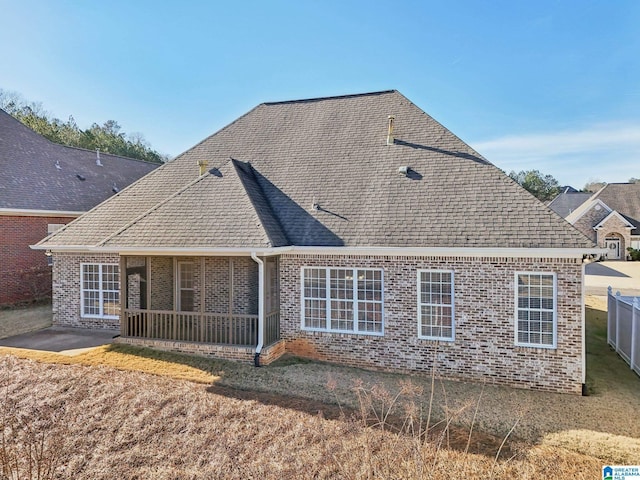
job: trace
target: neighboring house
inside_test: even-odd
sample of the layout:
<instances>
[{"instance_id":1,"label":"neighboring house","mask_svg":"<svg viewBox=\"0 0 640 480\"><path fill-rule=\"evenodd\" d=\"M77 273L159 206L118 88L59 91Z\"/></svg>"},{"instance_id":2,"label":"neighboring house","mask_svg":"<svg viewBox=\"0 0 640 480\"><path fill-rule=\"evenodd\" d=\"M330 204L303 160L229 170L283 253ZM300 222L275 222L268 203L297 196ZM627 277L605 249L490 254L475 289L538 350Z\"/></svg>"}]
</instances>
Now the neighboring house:
<instances>
[{"instance_id":1,"label":"neighboring house","mask_svg":"<svg viewBox=\"0 0 640 480\"><path fill-rule=\"evenodd\" d=\"M569 187L562 187L565 189L548 203L548 207L562 217L565 218L591 197L592 193L579 192ZM569 190L570 188L574 191Z\"/></svg>"},{"instance_id":2,"label":"neighboring house","mask_svg":"<svg viewBox=\"0 0 640 480\"><path fill-rule=\"evenodd\" d=\"M59 325L121 329L121 342L220 357L251 360L267 364L285 352L359 367L406 372L430 372L434 366L440 376L578 394L585 379L583 284L583 257L601 252L594 244L397 91L262 104L37 245L54 255L54 322Z\"/></svg>"},{"instance_id":3,"label":"neighboring house","mask_svg":"<svg viewBox=\"0 0 640 480\"><path fill-rule=\"evenodd\" d=\"M607 258L611 260L627 260L627 247L640 249L640 183L612 183L606 185L576 208L565 216L567 221L573 225L599 246L605 248L607 252Z\"/></svg>"},{"instance_id":4,"label":"neighboring house","mask_svg":"<svg viewBox=\"0 0 640 480\"><path fill-rule=\"evenodd\" d=\"M0 281L0 306L46 297L51 294L51 268L44 252L32 250L28 247L113 195L115 190L122 189L159 165L102 153L98 164L96 152L54 144L0 109Z\"/></svg>"}]
</instances>

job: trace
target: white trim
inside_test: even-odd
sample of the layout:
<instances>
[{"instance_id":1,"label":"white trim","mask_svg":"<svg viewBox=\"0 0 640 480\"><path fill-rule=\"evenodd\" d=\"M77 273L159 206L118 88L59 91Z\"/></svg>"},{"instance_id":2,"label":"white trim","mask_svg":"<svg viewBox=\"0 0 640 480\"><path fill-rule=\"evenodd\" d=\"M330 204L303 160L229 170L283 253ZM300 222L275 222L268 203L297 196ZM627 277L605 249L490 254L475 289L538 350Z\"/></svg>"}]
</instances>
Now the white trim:
<instances>
[{"instance_id":1,"label":"white trim","mask_svg":"<svg viewBox=\"0 0 640 480\"><path fill-rule=\"evenodd\" d=\"M582 353L581 351L582 359L582 385L586 384L586 325L585 302L586 289L585 282L585 275L586 263L583 263L581 270L581 335Z\"/></svg>"},{"instance_id":2,"label":"white trim","mask_svg":"<svg viewBox=\"0 0 640 480\"><path fill-rule=\"evenodd\" d=\"M301 267L300 272L301 294L300 300L301 310L301 330L316 332L324 332L342 334L364 335L375 336L384 336L385 325L384 306L384 268L367 268L335 266L311 266L307 265ZM381 332L363 331L357 329L358 321L358 303L359 301L357 289L358 280L355 274L358 271L375 271L380 272L381 292L380 300L366 302L380 304L381 308ZM354 272L352 289L353 287L353 298L344 300L353 302L353 330L343 330L330 328L331 322L331 315L330 270L350 270ZM321 328L307 327L305 324L305 298L304 269L317 269L325 271L325 282L326 295L324 299L326 303L325 307L326 311L325 319L326 323L326 328Z\"/></svg>"},{"instance_id":3,"label":"white trim","mask_svg":"<svg viewBox=\"0 0 640 480\"><path fill-rule=\"evenodd\" d=\"M48 217L77 217L81 215L86 212L80 211L64 211L48 210L26 209L0 208L0 216L25 216Z\"/></svg>"},{"instance_id":4,"label":"white trim","mask_svg":"<svg viewBox=\"0 0 640 480\"><path fill-rule=\"evenodd\" d=\"M614 210L612 210L608 215L595 226L592 228L595 230L602 228L603 224L607 222L611 217L616 217L622 222L627 225L623 228L627 228L634 229L637 228L627 220L618 212Z\"/></svg>"},{"instance_id":5,"label":"white trim","mask_svg":"<svg viewBox=\"0 0 640 480\"><path fill-rule=\"evenodd\" d=\"M455 274L454 270L430 269L417 269L416 279L417 277L417 300L418 336L419 339L451 342L455 341L455 283L454 278ZM421 301L421 273L447 273L451 275L451 279L450 283L451 287L451 304L449 305L451 308L451 328L452 332L451 337L427 336L421 335L422 327L422 305L434 305L432 304L423 304Z\"/></svg>"},{"instance_id":6,"label":"white trim","mask_svg":"<svg viewBox=\"0 0 640 480\"><path fill-rule=\"evenodd\" d=\"M603 201L598 198L592 200L588 200L582 204L571 213L565 218L569 223L573 225L596 205L600 205L604 208L609 212L614 211L610 207L606 205Z\"/></svg>"},{"instance_id":7,"label":"white trim","mask_svg":"<svg viewBox=\"0 0 640 480\"><path fill-rule=\"evenodd\" d=\"M604 254L607 249L597 248L532 248L464 247L319 247L295 246L254 248L248 247L221 247L217 248L203 247L103 247L80 245L42 245L38 244L29 246L35 250L49 250L53 252L106 253L117 253L121 255L156 256L250 256L252 252L262 256L289 254L328 255L340 256L347 255L378 256L420 256L425 257L442 256L465 257L533 258L582 258L584 254L595 255Z\"/></svg>"},{"instance_id":8,"label":"white trim","mask_svg":"<svg viewBox=\"0 0 640 480\"><path fill-rule=\"evenodd\" d=\"M515 345L519 347L525 347L551 349L557 349L557 316L558 310L557 279L557 275L555 272L533 271L516 271L514 274L514 337ZM518 337L518 313L519 309L518 304L518 275L541 275L552 276L553 280L553 299L554 303L553 310L553 342L551 345L519 342Z\"/></svg>"},{"instance_id":9,"label":"white trim","mask_svg":"<svg viewBox=\"0 0 640 480\"><path fill-rule=\"evenodd\" d=\"M102 286L103 280L103 266L113 266L118 267L118 275L121 275L119 264L108 263L84 262L80 264L80 306L81 318L117 319L120 318L119 315L104 315L104 292ZM99 281L100 285L98 298L100 311L103 313L98 315L92 314L85 314L84 293L85 293L84 284L84 267L88 265L99 265ZM118 293L120 297L120 282L118 282ZM122 305L120 301L118 305Z\"/></svg>"}]
</instances>

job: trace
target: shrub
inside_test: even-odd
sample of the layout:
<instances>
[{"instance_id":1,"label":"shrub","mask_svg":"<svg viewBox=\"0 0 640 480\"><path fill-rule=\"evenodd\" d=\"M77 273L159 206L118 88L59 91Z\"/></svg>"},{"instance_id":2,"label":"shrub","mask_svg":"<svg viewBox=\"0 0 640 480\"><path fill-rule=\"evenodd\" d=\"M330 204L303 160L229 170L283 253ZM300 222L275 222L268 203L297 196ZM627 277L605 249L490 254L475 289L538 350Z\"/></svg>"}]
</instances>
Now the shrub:
<instances>
[{"instance_id":1,"label":"shrub","mask_svg":"<svg viewBox=\"0 0 640 480\"><path fill-rule=\"evenodd\" d=\"M632 261L640 261L640 251L639 249L635 249L631 247L628 247L627 250L629 252L629 256Z\"/></svg>"}]
</instances>

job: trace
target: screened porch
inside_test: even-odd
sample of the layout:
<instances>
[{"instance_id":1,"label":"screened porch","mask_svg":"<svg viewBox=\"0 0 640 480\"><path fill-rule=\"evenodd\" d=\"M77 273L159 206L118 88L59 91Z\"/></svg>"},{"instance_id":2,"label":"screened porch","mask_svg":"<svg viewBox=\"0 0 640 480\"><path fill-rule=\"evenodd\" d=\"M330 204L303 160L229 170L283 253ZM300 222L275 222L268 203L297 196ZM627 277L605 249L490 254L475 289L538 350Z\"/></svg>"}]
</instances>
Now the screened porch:
<instances>
[{"instance_id":1,"label":"screened porch","mask_svg":"<svg viewBox=\"0 0 640 480\"><path fill-rule=\"evenodd\" d=\"M279 308L278 261L276 257L262 258L263 268L250 257L195 257L121 256L120 271L125 273L121 278L122 305L121 332L122 337L237 346L254 347L258 344L260 309L262 304L264 323L264 347L279 340ZM262 302L260 302L260 285L262 285Z\"/></svg>"}]
</instances>

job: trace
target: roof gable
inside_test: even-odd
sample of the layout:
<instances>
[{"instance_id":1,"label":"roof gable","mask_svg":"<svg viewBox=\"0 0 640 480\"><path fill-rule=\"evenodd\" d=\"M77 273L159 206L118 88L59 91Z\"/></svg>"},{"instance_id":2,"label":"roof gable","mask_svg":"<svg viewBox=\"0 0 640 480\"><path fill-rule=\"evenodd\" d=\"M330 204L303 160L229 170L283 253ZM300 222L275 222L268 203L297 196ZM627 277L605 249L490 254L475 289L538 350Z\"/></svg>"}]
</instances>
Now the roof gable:
<instances>
[{"instance_id":1,"label":"roof gable","mask_svg":"<svg viewBox=\"0 0 640 480\"><path fill-rule=\"evenodd\" d=\"M602 220L598 224L593 227L596 230L600 229L607 223L615 219L616 219L621 223L627 228L633 229L637 227L632 224L629 220L624 217L617 211L613 210Z\"/></svg>"},{"instance_id":2,"label":"roof gable","mask_svg":"<svg viewBox=\"0 0 640 480\"><path fill-rule=\"evenodd\" d=\"M115 248L136 241L196 246L205 235L198 220L203 205L221 215L221 227L212 221L206 228L227 236L227 247L233 241L246 246L285 243L301 246L457 247L592 248L592 243L475 151L395 90L362 95L262 104L114 198L42 244L49 246L83 243L92 246L106 237L104 230L98 235L90 230L96 222L110 225L111 233L133 221L139 213L151 209L135 202L140 198L162 204L147 217L109 239L108 245ZM208 177L189 185L198 175L198 160L224 171L223 183ZM394 143L387 146L388 115L395 115ZM161 218L170 213L182 217L181 222L164 227ZM231 222L233 209L238 209L242 222ZM211 237L207 245L216 246L223 240ZM182 188L186 189L177 197L162 203ZM399 174L399 167L409 167L407 174ZM157 239L150 233L164 228ZM227 181L234 170L234 181Z\"/></svg>"}]
</instances>

